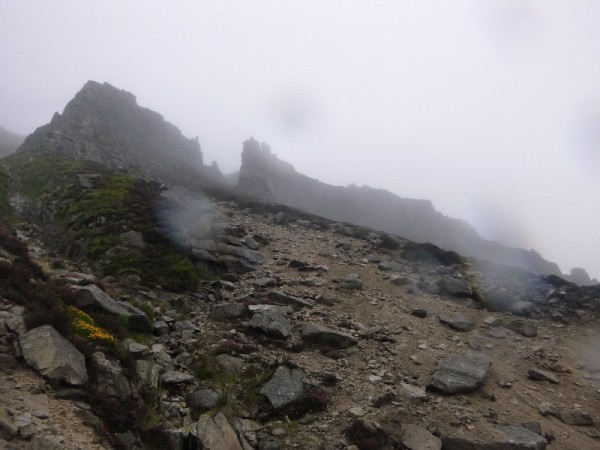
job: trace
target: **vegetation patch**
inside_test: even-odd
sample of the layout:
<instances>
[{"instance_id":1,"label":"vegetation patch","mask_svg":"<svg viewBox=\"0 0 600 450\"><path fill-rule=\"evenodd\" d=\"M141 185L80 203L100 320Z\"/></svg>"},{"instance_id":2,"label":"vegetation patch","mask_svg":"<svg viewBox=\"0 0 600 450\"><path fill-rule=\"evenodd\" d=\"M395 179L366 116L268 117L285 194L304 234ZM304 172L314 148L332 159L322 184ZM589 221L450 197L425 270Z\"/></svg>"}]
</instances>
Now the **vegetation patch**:
<instances>
[{"instance_id":1,"label":"vegetation patch","mask_svg":"<svg viewBox=\"0 0 600 450\"><path fill-rule=\"evenodd\" d=\"M195 290L200 280L210 277L204 265L193 259L189 253L169 239L167 231L160 229L157 212L167 209L166 201L161 196L161 186L156 182L145 180L121 173L110 173L103 167L88 161L76 161L65 157L49 156L30 157L25 154L16 154L6 159L17 179L16 187L21 194L31 200L43 198L44 210L35 215L45 221L49 232L43 237L62 252L73 258L86 260L105 276L136 275L144 285L153 287L157 285L172 291ZM124 232L138 232L142 237L142 246L131 245L121 239Z\"/></svg>"},{"instance_id":2,"label":"vegetation patch","mask_svg":"<svg viewBox=\"0 0 600 450\"><path fill-rule=\"evenodd\" d=\"M67 313L69 314L75 335L82 337L93 342L98 342L112 346L116 345L116 338L102 328L95 325L95 321L88 314L74 306L70 305L66 307Z\"/></svg>"}]
</instances>

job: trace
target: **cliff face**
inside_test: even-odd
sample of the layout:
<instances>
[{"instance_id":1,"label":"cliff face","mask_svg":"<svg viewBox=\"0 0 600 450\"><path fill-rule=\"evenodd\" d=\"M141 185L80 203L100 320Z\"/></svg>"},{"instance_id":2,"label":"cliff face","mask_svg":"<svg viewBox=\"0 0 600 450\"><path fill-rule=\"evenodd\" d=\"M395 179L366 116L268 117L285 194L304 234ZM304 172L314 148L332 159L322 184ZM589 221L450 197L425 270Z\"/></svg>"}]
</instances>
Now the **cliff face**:
<instances>
[{"instance_id":1,"label":"cliff face","mask_svg":"<svg viewBox=\"0 0 600 450\"><path fill-rule=\"evenodd\" d=\"M332 186L298 173L289 163L282 161L272 154L269 147L252 138L244 142L238 188L241 193L257 196L335 220L362 225L400 235L408 239L420 242L431 242L443 248L456 251L462 254L502 264L520 267L536 274L561 274L560 269L556 264L546 261L536 252L511 247L482 239L467 222L445 216L436 210L430 201L402 198L385 190L353 186L346 187Z\"/></svg>"},{"instance_id":2,"label":"cliff face","mask_svg":"<svg viewBox=\"0 0 600 450\"><path fill-rule=\"evenodd\" d=\"M89 80L84 86L66 106L62 115L56 112L50 123L39 128L27 138L18 151L59 154L76 159L89 160L102 164L110 168L126 168L132 166L142 167L154 175L160 176L177 170L194 171L203 171L202 153L197 139L189 139L183 136L178 128L164 120L160 114L137 105L135 95L116 88L107 83L102 84Z\"/></svg>"}]
</instances>

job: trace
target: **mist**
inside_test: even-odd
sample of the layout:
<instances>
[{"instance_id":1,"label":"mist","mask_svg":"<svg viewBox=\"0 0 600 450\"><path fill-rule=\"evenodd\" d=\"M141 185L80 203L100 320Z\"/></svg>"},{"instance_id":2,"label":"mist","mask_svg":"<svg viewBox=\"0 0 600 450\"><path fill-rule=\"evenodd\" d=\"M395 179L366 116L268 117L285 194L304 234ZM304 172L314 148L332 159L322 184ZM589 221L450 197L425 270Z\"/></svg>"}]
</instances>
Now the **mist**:
<instances>
[{"instance_id":1,"label":"mist","mask_svg":"<svg viewBox=\"0 0 600 450\"><path fill-rule=\"evenodd\" d=\"M308 176L336 185L358 184L387 189L403 197L430 199L446 215L467 220L486 238L537 251L568 273L572 267L585 267L592 277L600 278L600 210L600 30L600 4L595 1L570 1L469 0L430 4L421 2L213 1L209 2L107 1L67 1L57 2L5 0L0 5L0 54L4 61L0 81L0 126L23 135L48 122L55 111L60 111L88 79L108 83L136 94L139 104L159 112L189 137L198 136L206 164L215 159L224 173L239 170L242 142L250 136L269 143L277 155Z\"/></svg>"}]
</instances>

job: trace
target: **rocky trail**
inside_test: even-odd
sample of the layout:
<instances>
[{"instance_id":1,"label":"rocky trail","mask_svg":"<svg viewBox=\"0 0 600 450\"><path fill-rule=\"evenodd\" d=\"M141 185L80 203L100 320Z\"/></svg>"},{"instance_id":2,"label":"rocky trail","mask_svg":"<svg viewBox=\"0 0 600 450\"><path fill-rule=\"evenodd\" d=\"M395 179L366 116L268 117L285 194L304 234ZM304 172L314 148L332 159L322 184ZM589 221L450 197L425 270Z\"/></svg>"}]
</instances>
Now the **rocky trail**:
<instances>
[{"instance_id":1,"label":"rocky trail","mask_svg":"<svg viewBox=\"0 0 600 450\"><path fill-rule=\"evenodd\" d=\"M189 240L197 257L228 266L218 279L203 282L197 292L173 294L157 286L151 289L137 284L135 277L104 278L105 292L89 282L95 275L88 269L50 251L38 240L36 227L24 227L20 234L28 244L31 257L54 278L66 279L73 284L80 305L95 303L137 325L137 332L118 343L133 361L129 372L99 347L85 364L93 369L93 380L103 395L126 401L142 391L154 392L153 415L148 419L168 430L169 447L180 449L424 449L600 449L600 360L598 353L600 326L591 300L569 307L555 299L569 294L539 278L527 285L526 296L518 279L506 291L514 297L506 312L491 312L478 301L475 289L497 290L498 280L472 267L441 260L436 253L415 254L409 241L398 241L398 248L386 248L385 237L345 225L290 217L284 212L247 208L227 200L209 208L215 238ZM65 388L66 368L57 369L59 384L31 369L27 343L34 330L25 330L23 309L4 298L0 304L0 391L0 444L6 449L37 448L75 449L140 448L144 445L137 434L123 429L110 441L92 405L75 382ZM11 261L10 252L0 249L2 258ZM63 364L76 373L75 362Z\"/></svg>"}]
</instances>

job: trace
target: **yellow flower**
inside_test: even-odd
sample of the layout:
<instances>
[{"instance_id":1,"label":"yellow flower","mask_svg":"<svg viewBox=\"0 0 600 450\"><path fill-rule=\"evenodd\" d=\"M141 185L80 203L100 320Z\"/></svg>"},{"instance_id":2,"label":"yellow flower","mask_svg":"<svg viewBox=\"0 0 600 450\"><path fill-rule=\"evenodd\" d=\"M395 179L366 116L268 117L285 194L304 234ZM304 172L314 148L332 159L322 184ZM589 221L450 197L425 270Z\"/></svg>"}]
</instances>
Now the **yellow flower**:
<instances>
[{"instance_id":1,"label":"yellow flower","mask_svg":"<svg viewBox=\"0 0 600 450\"><path fill-rule=\"evenodd\" d=\"M103 341L109 344L116 344L116 339L109 333L94 324L94 320L87 314L81 310L73 306L69 305L66 309L71 318L75 334L91 341Z\"/></svg>"}]
</instances>

